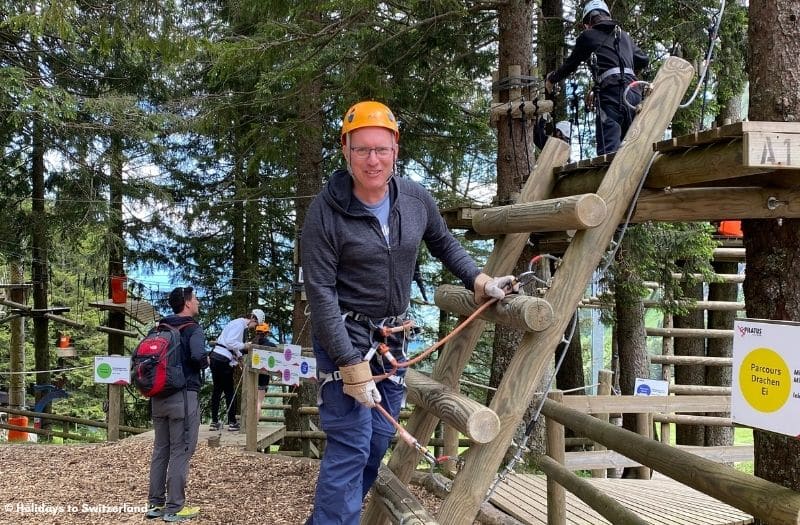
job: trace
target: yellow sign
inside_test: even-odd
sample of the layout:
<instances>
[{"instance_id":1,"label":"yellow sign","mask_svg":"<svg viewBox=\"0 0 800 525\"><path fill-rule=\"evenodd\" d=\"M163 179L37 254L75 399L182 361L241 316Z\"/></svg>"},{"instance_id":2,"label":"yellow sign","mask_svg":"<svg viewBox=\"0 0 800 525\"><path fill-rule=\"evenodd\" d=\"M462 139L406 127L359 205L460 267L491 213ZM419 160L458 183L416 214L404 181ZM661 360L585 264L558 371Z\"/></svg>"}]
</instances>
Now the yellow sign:
<instances>
[{"instance_id":1,"label":"yellow sign","mask_svg":"<svg viewBox=\"0 0 800 525\"><path fill-rule=\"evenodd\" d=\"M796 349L796 342L800 337L800 322L739 319L734 324L733 365L731 407L731 416L734 423L794 436L800 435L800 420L797 416L800 411L800 353Z\"/></svg>"}]
</instances>

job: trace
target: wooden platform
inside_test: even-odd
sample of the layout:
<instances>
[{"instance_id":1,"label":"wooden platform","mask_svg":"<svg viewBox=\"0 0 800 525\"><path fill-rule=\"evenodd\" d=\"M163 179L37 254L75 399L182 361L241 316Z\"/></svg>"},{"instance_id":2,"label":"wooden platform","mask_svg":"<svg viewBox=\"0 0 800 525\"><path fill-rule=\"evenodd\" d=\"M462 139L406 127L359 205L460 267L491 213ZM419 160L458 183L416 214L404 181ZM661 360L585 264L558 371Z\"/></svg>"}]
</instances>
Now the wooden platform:
<instances>
[{"instance_id":1,"label":"wooden platform","mask_svg":"<svg viewBox=\"0 0 800 525\"><path fill-rule=\"evenodd\" d=\"M735 525L753 523L752 516L702 493L668 478L660 477L649 480L588 478L590 483L615 499L653 525ZM513 474L498 486L490 501L494 505L523 523L533 525L547 525L547 500L546 477L539 475ZM568 525L592 525L609 524L610 522L571 493L567 492L566 517Z\"/></svg>"},{"instance_id":2,"label":"wooden platform","mask_svg":"<svg viewBox=\"0 0 800 525\"><path fill-rule=\"evenodd\" d=\"M151 324L161 317L155 307L147 301L136 299L129 299L124 303L114 303L110 298L105 300L90 302L88 306L104 310L109 310L123 312L128 316L145 325Z\"/></svg>"},{"instance_id":3,"label":"wooden platform","mask_svg":"<svg viewBox=\"0 0 800 525\"><path fill-rule=\"evenodd\" d=\"M198 442L214 443L219 436L219 442L218 446L227 446L238 447L244 449L246 442L246 434L241 431L228 431L225 426L221 431L210 431L208 423L203 423L200 428ZM257 449L265 448L284 438L286 430L284 425L259 424L257 431ZM154 437L154 430L146 432L126 439L140 439L153 441Z\"/></svg>"}]
</instances>

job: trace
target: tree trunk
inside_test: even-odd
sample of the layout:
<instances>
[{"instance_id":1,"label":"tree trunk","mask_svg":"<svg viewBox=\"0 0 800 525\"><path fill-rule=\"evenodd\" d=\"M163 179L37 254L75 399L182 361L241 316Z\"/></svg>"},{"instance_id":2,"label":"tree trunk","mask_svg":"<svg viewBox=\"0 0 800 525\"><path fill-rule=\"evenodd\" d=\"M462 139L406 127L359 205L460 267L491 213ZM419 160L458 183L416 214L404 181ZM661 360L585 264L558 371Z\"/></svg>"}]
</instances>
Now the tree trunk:
<instances>
[{"instance_id":1,"label":"tree trunk","mask_svg":"<svg viewBox=\"0 0 800 525\"><path fill-rule=\"evenodd\" d=\"M539 26L537 45L539 71L542 81L549 72L553 71L563 63L565 46L565 30L564 9L562 0L541 0L541 16ZM566 99L566 90L557 92L553 95L554 107L552 117L554 121L558 121L568 119Z\"/></svg>"},{"instance_id":2,"label":"tree trunk","mask_svg":"<svg viewBox=\"0 0 800 525\"><path fill-rule=\"evenodd\" d=\"M25 327L24 316L10 321L10 371L12 375L9 378L9 405L14 408L23 408L25 404L25 375L20 372L25 372ZM21 261L11 259L9 265L10 284L22 284L24 280L23 267ZM20 287L11 289L9 293L12 301L22 304L26 303L24 289Z\"/></svg>"},{"instance_id":3,"label":"tree trunk","mask_svg":"<svg viewBox=\"0 0 800 525\"><path fill-rule=\"evenodd\" d=\"M636 378L649 378L644 319L645 310L642 298L638 294L631 293L630 288L623 286L616 286L614 291L615 305L615 339L617 343L617 352L619 364L618 385L622 395L633 395ZM635 277L626 274L630 271L626 265L618 265L616 280L624 282ZM636 430L635 414L623 414L623 427L631 431ZM620 259L625 257L625 238L619 255Z\"/></svg>"},{"instance_id":4,"label":"tree trunk","mask_svg":"<svg viewBox=\"0 0 800 525\"><path fill-rule=\"evenodd\" d=\"M684 385L705 385L705 371L703 365L682 365L675 367L675 384ZM682 356L705 356L705 339L697 337L692 338L686 337L674 338L674 354ZM704 427L697 425L676 425L676 443L682 445L693 445L702 446L704 442ZM695 328L700 329L705 328L704 311L699 310L691 310L685 315L674 317L674 328ZM684 293L686 297L703 300L703 288L701 283L691 287L684 286Z\"/></svg>"},{"instance_id":5,"label":"tree trunk","mask_svg":"<svg viewBox=\"0 0 800 525\"><path fill-rule=\"evenodd\" d=\"M109 191L110 195L107 237L108 237L109 255L108 266L109 276L125 276L124 261L123 178L124 157L122 137L114 133L111 138L111 143L109 149L110 164L109 169ZM117 425L110 426L109 440L115 441L119 436L114 434L118 424L124 423L123 411L124 403L124 390L117 385L108 385L106 389L108 393L108 414L115 419L118 413ZM124 336L120 334L108 333L108 355L124 355ZM108 311L108 320L107 325L111 328L121 330L125 329L126 317L124 312ZM108 297L112 297L111 283L109 278Z\"/></svg>"},{"instance_id":6,"label":"tree trunk","mask_svg":"<svg viewBox=\"0 0 800 525\"><path fill-rule=\"evenodd\" d=\"M776 121L797 121L800 114L800 41L797 37L797 2L783 2L776 0L759 0L750 3L749 48L750 107L749 120ZM800 220L748 220L743 222L747 270L744 285L747 316L753 318L800 321L800 267L796 262L800 256ZM800 491L800 441L791 437L754 429L755 475Z\"/></svg>"},{"instance_id":7,"label":"tree trunk","mask_svg":"<svg viewBox=\"0 0 800 525\"><path fill-rule=\"evenodd\" d=\"M322 185L322 162L324 123L324 115L320 109L322 84L320 80L315 79L301 86L298 108L300 116L299 121L303 126L298 133L298 156L297 195L309 197L295 200L296 230L294 261L294 277L296 283L301 283L300 268L300 243L301 229L311 202L311 197L320 192ZM285 424L287 428L310 430L319 426L318 418L301 417L297 409L302 405L316 406L317 388L316 383L302 382L295 390L299 396L291 399L291 409L285 412ZM310 348L312 344L310 319L305 312L307 304L300 285L294 288L294 306L292 316L293 342L305 348ZM282 448L294 450L303 450L305 455L312 455L309 440L290 440L286 439ZM320 441L320 452L324 444Z\"/></svg>"},{"instance_id":8,"label":"tree trunk","mask_svg":"<svg viewBox=\"0 0 800 525\"><path fill-rule=\"evenodd\" d=\"M498 121L497 186L497 202L501 204L509 203L520 190L524 181L530 173L535 157L533 145L533 132L528 119L513 119L504 114ZM498 7L498 22L499 28L498 43L499 65L499 78L501 82L509 77L509 67L519 66L521 75L526 75L531 70L534 2L520 0L513 0ZM498 325L495 328L490 386L497 387L503 374L522 338L521 332ZM521 95L506 87L498 92L499 102L518 102ZM527 270L527 259L524 251L523 256L516 266L515 271Z\"/></svg>"},{"instance_id":9,"label":"tree trunk","mask_svg":"<svg viewBox=\"0 0 800 525\"><path fill-rule=\"evenodd\" d=\"M733 445L733 432L731 427L709 426L705 428L705 446L712 446ZM709 287L708 301L727 301L732 302L737 300L739 286L735 283L711 283ZM706 368L706 385L731 387L731 367L710 366ZM735 311L728 311L710 310L708 314L708 329L731 329L736 315ZM732 357L733 339L723 338L708 338L707 343L707 355L711 357ZM713 264L716 274L733 274L738 273L738 263L732 262L717 262ZM730 417L730 413L708 413L709 416Z\"/></svg>"},{"instance_id":10,"label":"tree trunk","mask_svg":"<svg viewBox=\"0 0 800 525\"><path fill-rule=\"evenodd\" d=\"M32 226L32 261L31 265L33 292L33 309L42 311L48 307L47 295L49 283L48 260L48 233L47 216L45 202L45 175L43 133L42 124L35 118L33 122L33 141L31 154L32 160L32 214L31 218ZM50 383L50 359L49 352L48 319L40 315L33 317L35 360L36 370L44 371L36 374L36 384L43 385ZM36 392L35 397L37 401L43 396L44 392Z\"/></svg>"}]
</instances>

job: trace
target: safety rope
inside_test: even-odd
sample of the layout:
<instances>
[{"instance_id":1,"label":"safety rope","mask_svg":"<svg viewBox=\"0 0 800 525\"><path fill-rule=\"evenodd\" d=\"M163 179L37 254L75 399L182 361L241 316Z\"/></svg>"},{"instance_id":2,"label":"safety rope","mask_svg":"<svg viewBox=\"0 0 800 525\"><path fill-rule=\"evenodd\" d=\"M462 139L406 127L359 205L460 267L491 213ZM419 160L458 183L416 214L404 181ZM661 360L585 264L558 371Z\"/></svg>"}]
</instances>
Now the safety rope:
<instances>
[{"instance_id":1,"label":"safety rope","mask_svg":"<svg viewBox=\"0 0 800 525\"><path fill-rule=\"evenodd\" d=\"M93 368L94 365L84 365L82 366L45 370L21 371L9 372L0 372L0 376L9 375L25 375L43 373L62 372L76 370L80 369Z\"/></svg>"}]
</instances>

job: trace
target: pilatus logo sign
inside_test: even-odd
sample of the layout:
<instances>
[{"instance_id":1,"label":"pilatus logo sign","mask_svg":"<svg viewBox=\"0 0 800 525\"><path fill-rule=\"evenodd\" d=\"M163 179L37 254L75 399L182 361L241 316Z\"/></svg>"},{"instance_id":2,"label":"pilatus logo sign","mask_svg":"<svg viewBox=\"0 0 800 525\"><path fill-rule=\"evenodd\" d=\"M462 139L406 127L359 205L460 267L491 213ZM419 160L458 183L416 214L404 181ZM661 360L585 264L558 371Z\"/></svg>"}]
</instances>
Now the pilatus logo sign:
<instances>
[{"instance_id":1,"label":"pilatus logo sign","mask_svg":"<svg viewBox=\"0 0 800 525\"><path fill-rule=\"evenodd\" d=\"M762 329L757 327L745 326L741 325L737 327L740 337L745 337L746 335L750 335L759 337L762 336Z\"/></svg>"}]
</instances>

